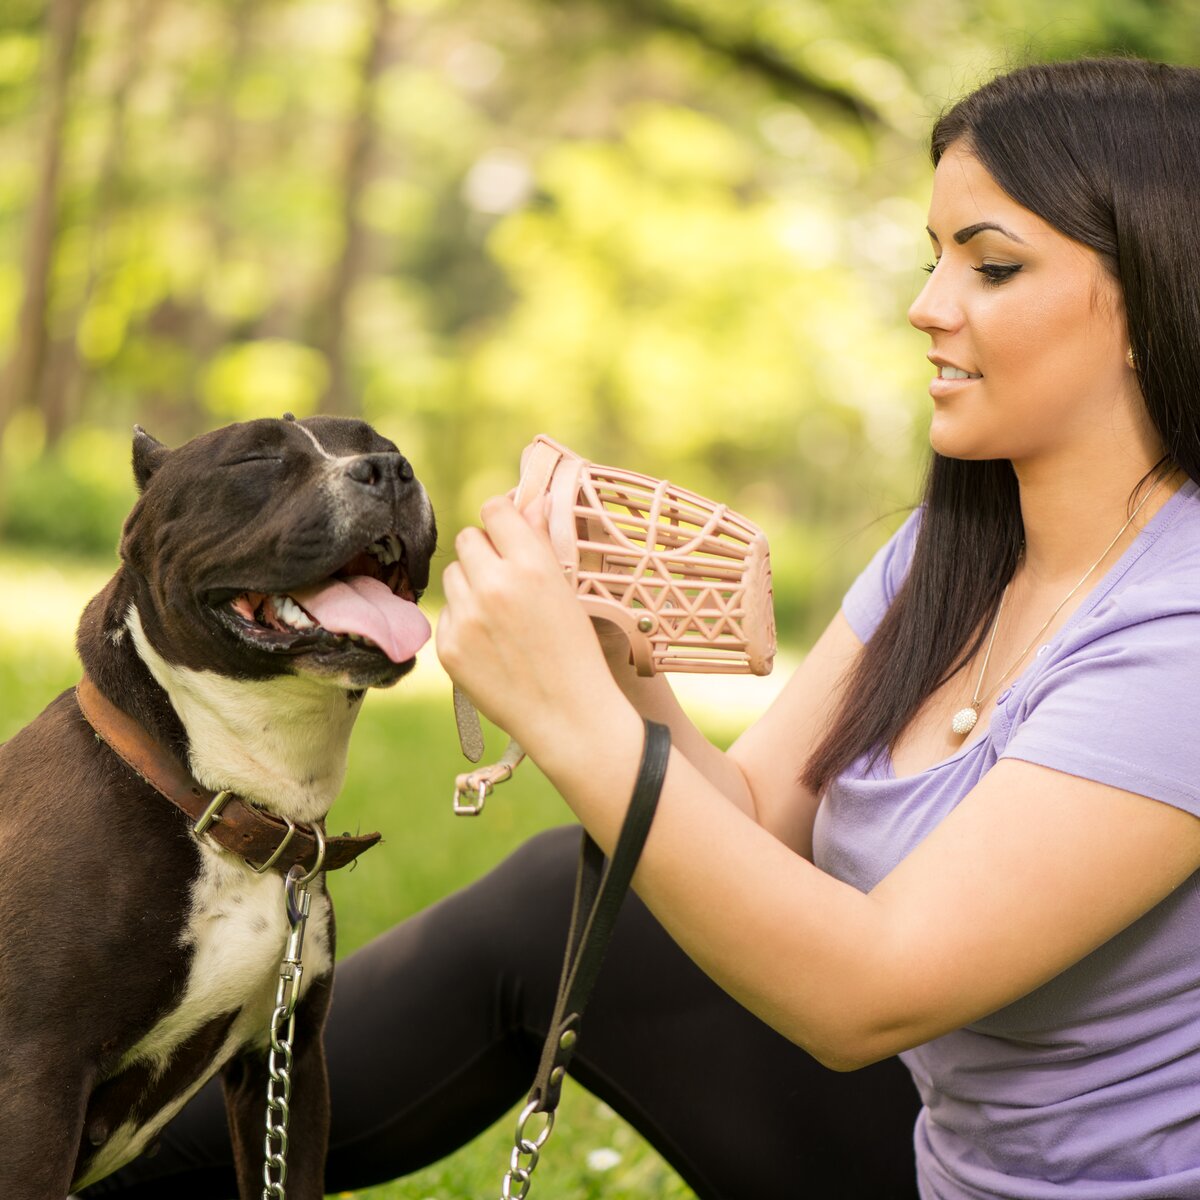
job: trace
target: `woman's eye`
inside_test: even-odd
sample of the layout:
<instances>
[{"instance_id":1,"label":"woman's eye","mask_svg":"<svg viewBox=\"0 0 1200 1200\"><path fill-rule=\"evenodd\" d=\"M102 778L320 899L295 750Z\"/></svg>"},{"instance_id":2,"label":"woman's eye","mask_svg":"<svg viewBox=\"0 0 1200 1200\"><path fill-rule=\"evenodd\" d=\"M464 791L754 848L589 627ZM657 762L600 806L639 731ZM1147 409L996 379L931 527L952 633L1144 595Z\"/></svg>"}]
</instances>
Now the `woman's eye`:
<instances>
[{"instance_id":1,"label":"woman's eye","mask_svg":"<svg viewBox=\"0 0 1200 1200\"><path fill-rule=\"evenodd\" d=\"M935 260L924 265L922 269L927 273L932 274L939 263Z\"/></svg>"},{"instance_id":2,"label":"woman's eye","mask_svg":"<svg viewBox=\"0 0 1200 1200\"><path fill-rule=\"evenodd\" d=\"M1001 264L985 263L980 266L971 268L983 276L985 284L991 286L997 285L1007 280L1017 273L1021 268L1021 264Z\"/></svg>"}]
</instances>

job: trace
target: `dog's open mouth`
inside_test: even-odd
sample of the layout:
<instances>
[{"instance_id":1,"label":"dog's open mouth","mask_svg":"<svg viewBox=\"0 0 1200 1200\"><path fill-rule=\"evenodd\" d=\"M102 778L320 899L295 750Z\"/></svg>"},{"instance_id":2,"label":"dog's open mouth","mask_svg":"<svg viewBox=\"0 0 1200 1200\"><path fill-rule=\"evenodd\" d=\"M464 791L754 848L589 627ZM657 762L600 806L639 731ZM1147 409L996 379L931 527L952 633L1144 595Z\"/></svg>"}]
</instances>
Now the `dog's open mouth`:
<instances>
[{"instance_id":1,"label":"dog's open mouth","mask_svg":"<svg viewBox=\"0 0 1200 1200\"><path fill-rule=\"evenodd\" d=\"M234 596L226 605L240 633L265 648L286 651L309 649L347 649L356 646L377 650L397 665L412 659L432 634L429 623L416 604L417 596L408 578L406 549L400 538L390 532L354 556L329 578L280 593L246 591Z\"/></svg>"}]
</instances>

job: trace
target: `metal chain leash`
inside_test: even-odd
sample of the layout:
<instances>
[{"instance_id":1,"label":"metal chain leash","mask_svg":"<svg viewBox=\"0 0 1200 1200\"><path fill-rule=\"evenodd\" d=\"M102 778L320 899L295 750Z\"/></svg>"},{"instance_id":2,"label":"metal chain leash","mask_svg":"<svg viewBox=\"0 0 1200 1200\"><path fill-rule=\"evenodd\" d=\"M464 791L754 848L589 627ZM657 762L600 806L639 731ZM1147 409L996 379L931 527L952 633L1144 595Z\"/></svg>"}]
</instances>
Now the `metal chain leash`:
<instances>
[{"instance_id":1,"label":"metal chain leash","mask_svg":"<svg viewBox=\"0 0 1200 1200\"><path fill-rule=\"evenodd\" d=\"M540 1113L546 1118L546 1124L534 1139L526 1138L525 1127L530 1118L540 1111L537 1102L530 1102L523 1110L518 1119L513 1150L510 1156L510 1166L502 1180L500 1200L524 1200L529 1191L533 1173L539 1160L541 1149L548 1139L553 1128L555 1116L553 1110ZM514 1184L520 1188L517 1192L513 1190Z\"/></svg>"},{"instance_id":2,"label":"metal chain leash","mask_svg":"<svg viewBox=\"0 0 1200 1200\"><path fill-rule=\"evenodd\" d=\"M311 900L306 881L299 867L293 867L286 878L285 891L290 933L280 969L274 1008L271 1019L268 1070L263 1200L286 1200L287 1157L296 1005L303 976L302 955L303 941Z\"/></svg>"},{"instance_id":3,"label":"metal chain leash","mask_svg":"<svg viewBox=\"0 0 1200 1200\"><path fill-rule=\"evenodd\" d=\"M318 844L316 864L305 874L300 866L293 866L285 879L285 902L290 932L281 964L270 1028L268 1068L263 1200L286 1200L286 1182L296 1004L299 999L303 974L302 958L304 935L311 904L308 885L322 869L325 855L325 840L319 825L313 825Z\"/></svg>"}]
</instances>

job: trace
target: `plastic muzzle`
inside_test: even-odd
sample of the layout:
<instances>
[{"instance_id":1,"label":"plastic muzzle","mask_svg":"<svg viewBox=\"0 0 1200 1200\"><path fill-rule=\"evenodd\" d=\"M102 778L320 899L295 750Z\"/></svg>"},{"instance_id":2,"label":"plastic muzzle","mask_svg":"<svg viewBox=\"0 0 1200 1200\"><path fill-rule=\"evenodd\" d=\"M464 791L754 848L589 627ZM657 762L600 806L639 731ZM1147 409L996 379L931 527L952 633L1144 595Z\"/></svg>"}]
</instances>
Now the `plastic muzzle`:
<instances>
[{"instance_id":1,"label":"plastic muzzle","mask_svg":"<svg viewBox=\"0 0 1200 1200\"><path fill-rule=\"evenodd\" d=\"M653 477L589 462L547 436L541 434L523 451L515 500L519 508L543 495L550 495L548 519L551 544L588 614L620 627L629 641L631 660L642 675L664 672L768 674L777 648L767 539L754 524L725 506ZM511 740L500 762L456 777L454 811L468 816L480 813L494 785L510 777L524 752ZM477 714L466 695L455 689L455 709L464 756L477 763L485 748Z\"/></svg>"},{"instance_id":2,"label":"plastic muzzle","mask_svg":"<svg viewBox=\"0 0 1200 1200\"><path fill-rule=\"evenodd\" d=\"M769 554L765 536L755 525L729 508L667 482L638 473L588 462L543 434L524 449L516 499L519 507L544 494L550 494L549 524L551 542L565 572L574 579L579 599L590 615L613 622L627 635L638 673L675 672L769 674L776 649Z\"/></svg>"}]
</instances>

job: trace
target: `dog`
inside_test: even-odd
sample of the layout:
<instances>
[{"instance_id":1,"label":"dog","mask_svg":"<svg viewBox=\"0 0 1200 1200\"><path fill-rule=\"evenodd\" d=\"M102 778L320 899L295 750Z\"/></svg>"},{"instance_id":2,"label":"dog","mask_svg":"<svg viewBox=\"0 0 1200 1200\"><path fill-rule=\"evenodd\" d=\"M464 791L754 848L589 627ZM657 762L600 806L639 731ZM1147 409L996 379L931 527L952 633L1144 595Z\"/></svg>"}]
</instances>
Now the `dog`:
<instances>
[{"instance_id":1,"label":"dog","mask_svg":"<svg viewBox=\"0 0 1200 1200\"><path fill-rule=\"evenodd\" d=\"M332 978L335 926L319 863L324 820L344 777L348 739L367 688L390 686L409 671L430 627L416 605L427 583L437 526L426 492L395 445L359 420L288 415L222 427L171 450L135 426L132 467L140 495L121 533L120 568L84 611L76 639L85 677L0 748L0 1193L7 1200L62 1200L138 1156L205 1081L221 1072L242 1200L262 1194L269 1035L288 931L283 871L313 873L295 1023L287 1181L290 1200L320 1200L328 1129L328 1094L321 1038ZM324 866L334 866L378 837L328 839ZM207 824L163 797L172 787L209 812ZM228 843L243 818L257 832Z\"/></svg>"}]
</instances>

